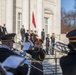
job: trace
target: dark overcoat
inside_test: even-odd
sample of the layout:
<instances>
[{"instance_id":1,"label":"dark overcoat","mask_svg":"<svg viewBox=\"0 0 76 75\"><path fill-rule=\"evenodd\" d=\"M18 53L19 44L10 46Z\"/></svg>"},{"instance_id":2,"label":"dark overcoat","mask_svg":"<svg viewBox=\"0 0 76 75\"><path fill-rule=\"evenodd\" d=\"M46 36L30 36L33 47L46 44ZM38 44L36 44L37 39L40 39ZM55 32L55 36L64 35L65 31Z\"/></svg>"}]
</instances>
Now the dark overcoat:
<instances>
[{"instance_id":1,"label":"dark overcoat","mask_svg":"<svg viewBox=\"0 0 76 75\"><path fill-rule=\"evenodd\" d=\"M35 67L31 67L30 71L30 75L43 75L43 72L42 72L38 70L39 68L41 70L43 71L42 61L43 61L45 57L45 53L44 49L40 48L41 49L36 48L33 50L27 50L26 52L32 55L33 60L31 61L35 60L35 62L32 62L31 65L37 67L35 68L33 68ZM40 61L40 63L36 62L39 61ZM36 68L38 68L37 70Z\"/></svg>"},{"instance_id":2,"label":"dark overcoat","mask_svg":"<svg viewBox=\"0 0 76 75\"><path fill-rule=\"evenodd\" d=\"M64 56L60 58L60 64L62 71L63 75L76 75L76 51L72 52L69 52L67 56Z\"/></svg>"},{"instance_id":3,"label":"dark overcoat","mask_svg":"<svg viewBox=\"0 0 76 75\"><path fill-rule=\"evenodd\" d=\"M1 64L4 60L6 60L9 56L14 55L20 56L7 48L0 48L0 60ZM28 65L24 64L23 66L19 66L15 69L11 68L7 70L10 71L14 73L14 75L27 75L28 69ZM16 59L15 58L15 60L16 60Z\"/></svg>"}]
</instances>

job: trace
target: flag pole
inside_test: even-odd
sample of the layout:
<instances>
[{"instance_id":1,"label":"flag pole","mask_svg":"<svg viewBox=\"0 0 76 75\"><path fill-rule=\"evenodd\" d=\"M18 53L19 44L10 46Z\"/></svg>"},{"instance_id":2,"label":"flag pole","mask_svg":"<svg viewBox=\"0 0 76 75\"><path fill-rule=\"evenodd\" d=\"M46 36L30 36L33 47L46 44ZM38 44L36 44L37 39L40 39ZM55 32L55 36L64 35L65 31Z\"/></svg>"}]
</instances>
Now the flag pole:
<instances>
[{"instance_id":1,"label":"flag pole","mask_svg":"<svg viewBox=\"0 0 76 75\"><path fill-rule=\"evenodd\" d=\"M29 1L29 31L30 29L30 0Z\"/></svg>"}]
</instances>

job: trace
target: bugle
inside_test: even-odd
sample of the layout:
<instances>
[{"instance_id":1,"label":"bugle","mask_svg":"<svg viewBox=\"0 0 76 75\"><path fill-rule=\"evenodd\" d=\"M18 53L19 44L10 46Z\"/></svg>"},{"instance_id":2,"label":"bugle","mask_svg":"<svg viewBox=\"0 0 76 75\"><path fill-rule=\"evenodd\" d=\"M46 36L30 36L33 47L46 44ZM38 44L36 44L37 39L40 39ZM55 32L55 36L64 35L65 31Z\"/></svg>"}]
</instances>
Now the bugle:
<instances>
[{"instance_id":1,"label":"bugle","mask_svg":"<svg viewBox=\"0 0 76 75\"><path fill-rule=\"evenodd\" d=\"M56 44L56 49L63 53L68 53L69 51L67 44L65 44L61 42L56 42L55 46Z\"/></svg>"}]
</instances>

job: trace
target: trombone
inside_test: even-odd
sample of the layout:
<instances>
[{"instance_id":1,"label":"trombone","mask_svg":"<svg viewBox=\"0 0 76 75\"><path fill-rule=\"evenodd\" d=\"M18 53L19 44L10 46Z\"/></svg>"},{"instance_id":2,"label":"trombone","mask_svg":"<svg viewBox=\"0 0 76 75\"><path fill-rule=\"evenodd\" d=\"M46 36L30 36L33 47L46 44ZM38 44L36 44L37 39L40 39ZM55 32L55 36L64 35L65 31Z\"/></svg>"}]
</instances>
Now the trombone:
<instances>
[{"instance_id":1,"label":"trombone","mask_svg":"<svg viewBox=\"0 0 76 75\"><path fill-rule=\"evenodd\" d=\"M66 53L66 55L69 51L68 45L61 42L56 42L55 47L56 45L56 50L60 51L62 53Z\"/></svg>"}]
</instances>

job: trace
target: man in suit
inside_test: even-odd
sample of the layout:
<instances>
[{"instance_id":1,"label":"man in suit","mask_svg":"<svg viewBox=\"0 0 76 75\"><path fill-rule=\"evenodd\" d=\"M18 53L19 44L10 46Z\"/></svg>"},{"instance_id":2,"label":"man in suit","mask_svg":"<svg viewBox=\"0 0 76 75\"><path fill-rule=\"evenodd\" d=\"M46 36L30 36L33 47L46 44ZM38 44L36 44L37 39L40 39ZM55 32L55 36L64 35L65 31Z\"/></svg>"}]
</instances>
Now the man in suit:
<instances>
[{"instance_id":1,"label":"man in suit","mask_svg":"<svg viewBox=\"0 0 76 75\"><path fill-rule=\"evenodd\" d=\"M42 61L44 60L45 56L46 53L45 53L45 50L42 48L42 43L44 42L41 39L37 38L35 39L35 45L33 50L26 50L27 53L29 53L32 56L33 59L31 64L32 65L30 70L30 75L43 75L43 72L40 72L43 71ZM35 69L34 67L36 67ZM38 68L37 70L36 68ZM39 71L38 69L40 69ZM35 66L33 67L33 66ZM40 70L41 70L41 71Z\"/></svg>"},{"instance_id":2,"label":"man in suit","mask_svg":"<svg viewBox=\"0 0 76 75\"><path fill-rule=\"evenodd\" d=\"M21 38L22 40L20 41L24 42L25 38L25 29L23 24L21 30L20 28Z\"/></svg>"},{"instance_id":3,"label":"man in suit","mask_svg":"<svg viewBox=\"0 0 76 75\"><path fill-rule=\"evenodd\" d=\"M3 63L6 59L7 61L7 58L11 56L12 55L13 55L17 56L22 57L20 56L11 50L13 48L14 38L16 34L14 33L10 33L12 34L8 34L1 36L0 35L0 39L2 43L2 45L0 47L0 62ZM23 63L24 64L19 65L16 69L10 68L12 69L8 69L8 71L10 71L14 73L14 75L27 75L28 69L28 64L26 63L26 59ZM10 64L9 62L8 64ZM15 58L15 60L16 60L16 59Z\"/></svg>"},{"instance_id":4,"label":"man in suit","mask_svg":"<svg viewBox=\"0 0 76 75\"><path fill-rule=\"evenodd\" d=\"M3 29L3 33L4 35L7 34L7 31L5 23L2 28Z\"/></svg>"},{"instance_id":5,"label":"man in suit","mask_svg":"<svg viewBox=\"0 0 76 75\"><path fill-rule=\"evenodd\" d=\"M27 32L25 34L25 42L29 41L28 40L29 34L29 30L27 30Z\"/></svg>"},{"instance_id":6,"label":"man in suit","mask_svg":"<svg viewBox=\"0 0 76 75\"><path fill-rule=\"evenodd\" d=\"M52 51L51 49L51 54L54 55L55 43L55 33L52 33L52 36L50 37L51 39L51 43L52 49L51 47Z\"/></svg>"},{"instance_id":7,"label":"man in suit","mask_svg":"<svg viewBox=\"0 0 76 75\"><path fill-rule=\"evenodd\" d=\"M69 41L68 47L70 51L69 52L67 55L68 56L62 56L60 59L60 64L62 71L63 75L76 75L76 29L73 30L67 33L66 37L70 40Z\"/></svg>"},{"instance_id":8,"label":"man in suit","mask_svg":"<svg viewBox=\"0 0 76 75\"><path fill-rule=\"evenodd\" d=\"M46 37L46 53L49 54L49 53L50 41L49 34L47 34Z\"/></svg>"},{"instance_id":9,"label":"man in suit","mask_svg":"<svg viewBox=\"0 0 76 75\"><path fill-rule=\"evenodd\" d=\"M45 39L45 35L44 28L41 33L41 38L43 41L43 43Z\"/></svg>"}]
</instances>

